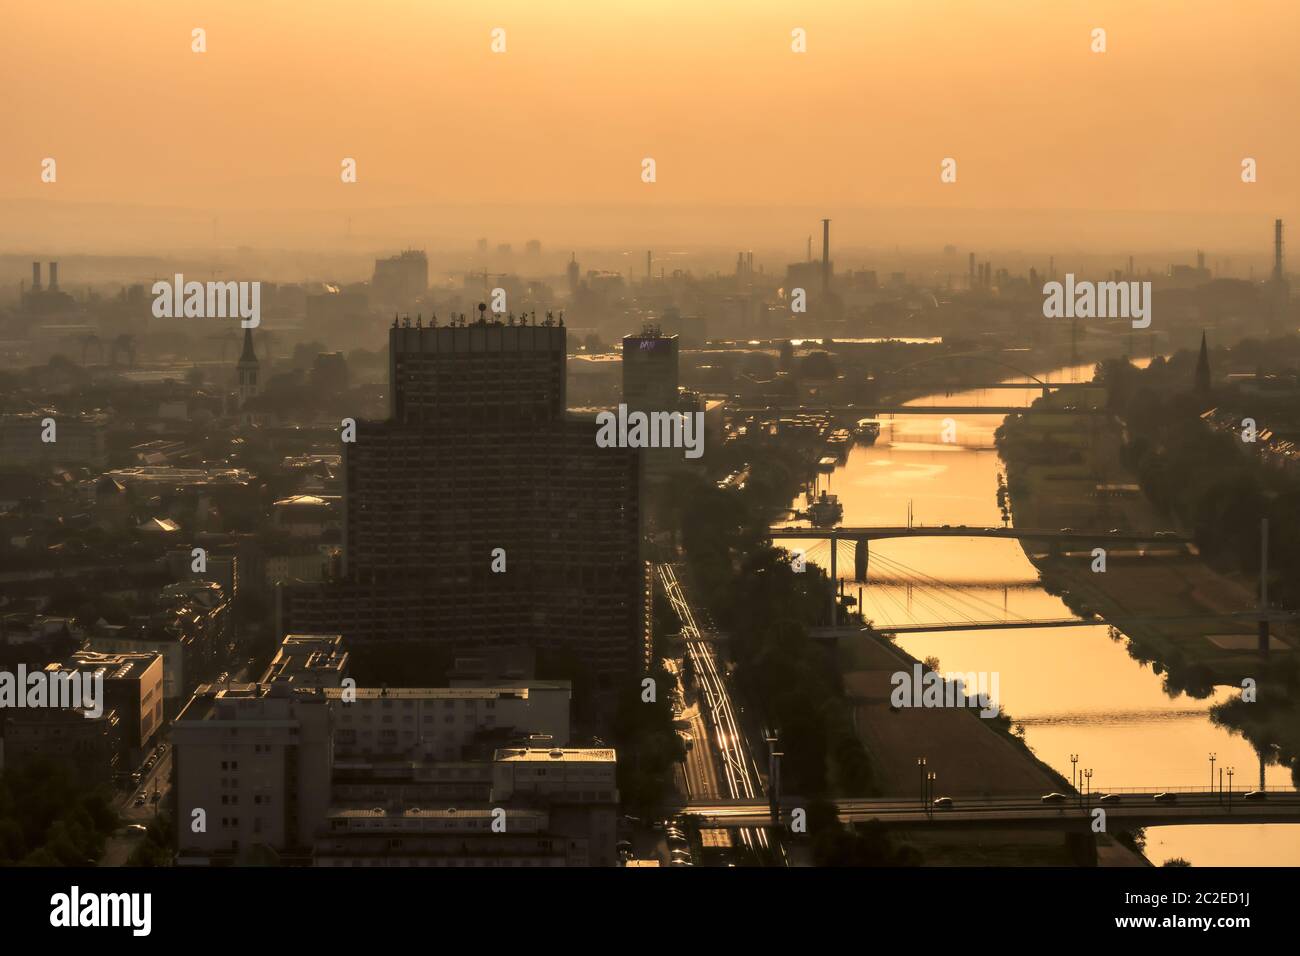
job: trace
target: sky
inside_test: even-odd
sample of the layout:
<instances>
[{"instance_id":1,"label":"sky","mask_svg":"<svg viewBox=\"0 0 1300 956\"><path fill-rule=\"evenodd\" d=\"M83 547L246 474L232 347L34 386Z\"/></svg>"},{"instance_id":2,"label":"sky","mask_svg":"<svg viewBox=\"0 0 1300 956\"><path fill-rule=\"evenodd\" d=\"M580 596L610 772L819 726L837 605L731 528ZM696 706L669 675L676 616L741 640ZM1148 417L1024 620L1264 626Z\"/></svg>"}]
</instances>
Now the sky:
<instances>
[{"instance_id":1,"label":"sky","mask_svg":"<svg viewBox=\"0 0 1300 956\"><path fill-rule=\"evenodd\" d=\"M800 248L820 216L832 216L842 241L931 246L952 242L1013 246L1071 242L1083 247L1187 243L1231 250L1267 247L1273 217L1300 219L1298 4L1291 0L1079 2L1075 0L705 0L566 0L560 3L421 0L213 0L48 0L10 3L0 39L4 147L0 152L0 249L165 250L168 244L327 247L346 241L464 244L483 234L496 241L667 242ZM956 159L957 182L940 182L943 159ZM1245 157L1256 159L1258 182L1240 181ZM357 182L341 182L343 159L356 159ZM56 159L56 183L40 181L46 157ZM206 53L192 52L194 28L206 30ZM1106 52L1092 52L1095 28L1106 30ZM646 157L655 159L656 182L641 180ZM806 30L806 53L792 50L795 29ZM491 49L496 28L504 30L504 53Z\"/></svg>"}]
</instances>

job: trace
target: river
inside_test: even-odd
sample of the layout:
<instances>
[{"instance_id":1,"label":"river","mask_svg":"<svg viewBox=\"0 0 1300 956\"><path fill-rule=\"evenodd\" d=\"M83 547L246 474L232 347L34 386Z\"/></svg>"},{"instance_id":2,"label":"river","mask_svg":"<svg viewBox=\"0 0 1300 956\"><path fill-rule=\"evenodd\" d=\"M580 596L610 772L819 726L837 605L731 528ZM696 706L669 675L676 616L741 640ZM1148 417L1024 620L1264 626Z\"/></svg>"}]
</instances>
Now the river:
<instances>
[{"instance_id":1,"label":"river","mask_svg":"<svg viewBox=\"0 0 1300 956\"><path fill-rule=\"evenodd\" d=\"M1077 771L1092 770L1091 791L1210 786L1210 753L1217 757L1213 776L1229 766L1235 769L1234 791L1257 787L1261 761L1245 739L1211 723L1207 710L1234 691L1221 687L1210 700L1165 693L1161 677L1127 655L1125 638L1112 640L1105 625L1053 629L960 631L898 637L899 644L916 658L938 657L941 672L989 671L1000 674L1000 706L1025 728L1025 740L1041 759L1072 780L1071 754L1078 755ZM992 439L1000 415L957 415L955 442L941 415L902 415L884 420L875 446L858 445L822 484L840 497L845 526L896 525L917 524L989 527L1002 524L996 499L997 475L1005 470ZM1016 541L969 538L921 538L872 541L862 609L869 620L892 624L1013 617L1058 618L1073 616L1063 602L1040 587L1039 575ZM1207 825L1148 827L1146 854L1155 865L1178 856L1196 865L1300 865L1300 825ZM1032 387L934 395L907 404L1025 406L1040 392ZM1092 366L1060 368L1039 377L1052 381L1088 381ZM838 563L847 593L854 594L852 545L842 544ZM789 542L808 548L808 559L828 568L827 543ZM1275 764L1264 768L1268 786L1289 786L1289 770Z\"/></svg>"}]
</instances>

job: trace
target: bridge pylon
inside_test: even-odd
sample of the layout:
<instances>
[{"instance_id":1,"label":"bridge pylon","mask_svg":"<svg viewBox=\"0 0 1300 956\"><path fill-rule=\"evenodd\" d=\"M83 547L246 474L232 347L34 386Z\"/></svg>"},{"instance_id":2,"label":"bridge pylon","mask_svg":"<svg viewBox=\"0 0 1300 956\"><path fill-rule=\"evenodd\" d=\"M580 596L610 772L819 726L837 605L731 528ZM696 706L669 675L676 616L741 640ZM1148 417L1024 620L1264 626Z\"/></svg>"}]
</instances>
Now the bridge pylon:
<instances>
[{"instance_id":1,"label":"bridge pylon","mask_svg":"<svg viewBox=\"0 0 1300 956\"><path fill-rule=\"evenodd\" d=\"M855 542L854 554L855 568L855 582L865 583L867 578L869 559L869 544L867 538L858 538Z\"/></svg>"}]
</instances>

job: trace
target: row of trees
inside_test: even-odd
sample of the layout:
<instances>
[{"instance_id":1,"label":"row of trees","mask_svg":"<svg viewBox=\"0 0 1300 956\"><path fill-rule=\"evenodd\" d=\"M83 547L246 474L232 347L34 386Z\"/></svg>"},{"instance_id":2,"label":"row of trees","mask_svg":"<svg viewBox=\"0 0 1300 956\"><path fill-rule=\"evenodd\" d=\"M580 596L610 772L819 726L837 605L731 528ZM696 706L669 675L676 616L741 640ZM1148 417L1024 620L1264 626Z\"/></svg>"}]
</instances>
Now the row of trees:
<instances>
[{"instance_id":1,"label":"row of trees","mask_svg":"<svg viewBox=\"0 0 1300 956\"><path fill-rule=\"evenodd\" d=\"M6 770L0 778L0 866L93 866L103 854L106 840L116 825L117 817L105 792L85 788L67 768L45 761L30 761Z\"/></svg>"}]
</instances>

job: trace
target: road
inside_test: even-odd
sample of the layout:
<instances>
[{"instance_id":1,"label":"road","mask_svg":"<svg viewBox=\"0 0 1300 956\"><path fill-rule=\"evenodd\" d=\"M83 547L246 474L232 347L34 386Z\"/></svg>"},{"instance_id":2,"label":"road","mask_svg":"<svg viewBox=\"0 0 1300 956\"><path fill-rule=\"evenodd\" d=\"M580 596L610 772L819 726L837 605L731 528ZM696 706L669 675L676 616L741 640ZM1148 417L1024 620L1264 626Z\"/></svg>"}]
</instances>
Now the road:
<instances>
[{"instance_id":1,"label":"road","mask_svg":"<svg viewBox=\"0 0 1300 956\"><path fill-rule=\"evenodd\" d=\"M758 770L752 758L752 752L736 718L726 680L716 654L693 609L685 597L674 566L670 564L659 564L657 568L664 591L680 621L702 705L707 705L712 732L709 736L720 759L726 794L735 799L764 801ZM772 847L768 835L763 829L741 828L741 841L748 849L766 851Z\"/></svg>"},{"instance_id":2,"label":"road","mask_svg":"<svg viewBox=\"0 0 1300 956\"><path fill-rule=\"evenodd\" d=\"M118 795L112 803L119 816L119 828L106 842L104 853L97 864L101 867L124 866L141 837L124 830L128 824L148 824L155 817L158 804L153 801L153 793L158 792L161 800L165 799L170 788L172 756L171 745L156 759L154 767L142 776L140 783L131 790ZM144 805L136 806L138 797L144 797Z\"/></svg>"}]
</instances>

